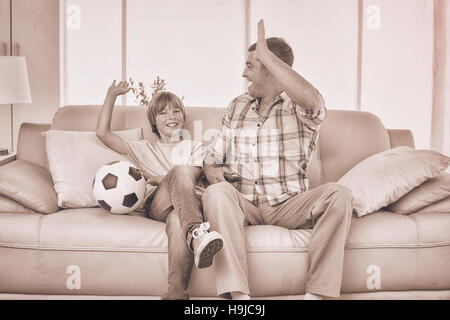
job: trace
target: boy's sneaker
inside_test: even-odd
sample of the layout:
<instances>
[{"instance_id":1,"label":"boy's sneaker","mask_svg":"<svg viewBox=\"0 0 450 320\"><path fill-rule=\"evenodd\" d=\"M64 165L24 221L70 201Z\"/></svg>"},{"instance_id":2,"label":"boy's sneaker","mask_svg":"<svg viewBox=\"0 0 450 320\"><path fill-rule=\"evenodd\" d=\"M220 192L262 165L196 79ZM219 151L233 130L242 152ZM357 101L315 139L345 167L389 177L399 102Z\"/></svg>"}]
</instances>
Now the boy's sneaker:
<instances>
[{"instance_id":1,"label":"boy's sneaker","mask_svg":"<svg viewBox=\"0 0 450 320\"><path fill-rule=\"evenodd\" d=\"M209 232L210 224L207 222L201 224L196 228L192 231L194 251L194 260L197 268L206 268L212 265L215 255L220 251L223 246L223 238L221 234L215 231Z\"/></svg>"}]
</instances>

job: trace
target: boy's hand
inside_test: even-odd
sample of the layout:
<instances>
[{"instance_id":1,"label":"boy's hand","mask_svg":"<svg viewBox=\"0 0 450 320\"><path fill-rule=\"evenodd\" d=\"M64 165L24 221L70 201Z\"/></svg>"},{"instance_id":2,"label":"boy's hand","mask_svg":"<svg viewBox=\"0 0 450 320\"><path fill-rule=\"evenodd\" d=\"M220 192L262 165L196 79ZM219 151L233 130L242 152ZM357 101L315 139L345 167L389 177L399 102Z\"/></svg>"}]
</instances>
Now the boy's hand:
<instances>
[{"instance_id":1,"label":"boy's hand","mask_svg":"<svg viewBox=\"0 0 450 320\"><path fill-rule=\"evenodd\" d=\"M256 46L256 50L255 55L256 53L256 57L259 61L263 54L264 54L269 50L267 44L267 42L265 36L265 32L264 21L261 19L258 23L258 37Z\"/></svg>"},{"instance_id":2,"label":"boy's hand","mask_svg":"<svg viewBox=\"0 0 450 320\"><path fill-rule=\"evenodd\" d=\"M133 88L129 87L129 86L127 81L120 81L119 84L116 85L116 80L114 80L110 87L108 89L108 95L109 95L116 97L127 93Z\"/></svg>"},{"instance_id":3,"label":"boy's hand","mask_svg":"<svg viewBox=\"0 0 450 320\"><path fill-rule=\"evenodd\" d=\"M241 180L242 179L235 174L234 174L230 168L225 166L221 167L216 167L210 166L212 167L204 167L204 173L206 177L210 184L213 184L221 182L228 182L233 183Z\"/></svg>"},{"instance_id":4,"label":"boy's hand","mask_svg":"<svg viewBox=\"0 0 450 320\"><path fill-rule=\"evenodd\" d=\"M147 175L146 178L147 183L151 184L153 186L159 186L159 185L164 177L165 176L153 176Z\"/></svg>"}]
</instances>

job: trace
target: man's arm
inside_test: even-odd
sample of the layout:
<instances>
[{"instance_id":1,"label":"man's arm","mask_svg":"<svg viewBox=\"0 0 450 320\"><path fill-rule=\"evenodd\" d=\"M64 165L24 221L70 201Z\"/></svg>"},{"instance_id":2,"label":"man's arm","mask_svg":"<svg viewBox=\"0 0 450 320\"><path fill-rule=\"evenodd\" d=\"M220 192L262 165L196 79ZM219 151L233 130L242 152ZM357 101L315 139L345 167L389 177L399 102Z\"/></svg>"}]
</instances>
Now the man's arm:
<instances>
[{"instance_id":1,"label":"man's arm","mask_svg":"<svg viewBox=\"0 0 450 320\"><path fill-rule=\"evenodd\" d=\"M231 114L235 100L228 107L222 121L222 127L218 136L214 140L208 148L203 163L203 171L210 184L213 184L221 182L230 181L228 177L232 175L232 171L229 166L225 166L227 155L230 130Z\"/></svg>"},{"instance_id":2,"label":"man's arm","mask_svg":"<svg viewBox=\"0 0 450 320\"><path fill-rule=\"evenodd\" d=\"M267 43L265 37L265 29L263 20L260 20L258 24L258 38L256 48L256 57L272 74L280 83L289 96L291 97L296 104L306 109L314 109L321 104L323 99L314 86L280 59L268 49Z\"/></svg>"},{"instance_id":3,"label":"man's arm","mask_svg":"<svg viewBox=\"0 0 450 320\"><path fill-rule=\"evenodd\" d=\"M111 131L111 121L113 109L117 96L127 93L130 89L127 82L121 81L117 86L115 83L115 79L113 83L109 88L102 108L99 115L97 123L96 132L97 137L106 145L110 148L119 153L123 154L127 154L127 150L124 144L119 136Z\"/></svg>"}]
</instances>

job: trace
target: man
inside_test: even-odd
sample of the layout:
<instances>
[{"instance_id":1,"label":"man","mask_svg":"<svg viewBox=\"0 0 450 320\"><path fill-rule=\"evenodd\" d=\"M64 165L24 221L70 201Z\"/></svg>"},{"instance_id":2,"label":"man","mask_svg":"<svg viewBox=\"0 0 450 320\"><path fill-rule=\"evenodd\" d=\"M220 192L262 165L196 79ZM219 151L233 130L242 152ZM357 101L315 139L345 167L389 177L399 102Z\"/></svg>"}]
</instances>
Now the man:
<instances>
[{"instance_id":1,"label":"man","mask_svg":"<svg viewBox=\"0 0 450 320\"><path fill-rule=\"evenodd\" d=\"M292 49L281 38L265 38L264 24L262 20L258 23L258 41L248 49L245 69L242 75L250 82L247 93L238 97L231 102L224 116L220 134L210 147L209 154L205 159L204 172L211 185L207 188L202 198L204 212L212 228L223 234L224 246L215 263L217 294L230 293L233 299L249 299L248 276L244 225L272 224L292 229L313 227L309 245L309 270L307 275L305 299L320 299L324 296L337 297L340 293L343 265L344 247L350 224L352 208L352 195L349 189L336 183L329 183L310 190L306 170L317 142L320 125L326 116L324 101L320 93L307 81L291 68L293 63Z\"/></svg>"}]
</instances>

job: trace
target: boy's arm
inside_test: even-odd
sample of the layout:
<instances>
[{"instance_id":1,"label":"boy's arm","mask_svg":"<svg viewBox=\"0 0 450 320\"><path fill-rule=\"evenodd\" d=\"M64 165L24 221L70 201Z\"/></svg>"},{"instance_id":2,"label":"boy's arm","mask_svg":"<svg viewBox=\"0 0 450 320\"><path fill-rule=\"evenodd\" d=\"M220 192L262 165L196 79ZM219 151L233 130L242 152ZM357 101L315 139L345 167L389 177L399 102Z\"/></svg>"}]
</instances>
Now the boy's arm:
<instances>
[{"instance_id":1,"label":"boy's arm","mask_svg":"<svg viewBox=\"0 0 450 320\"><path fill-rule=\"evenodd\" d=\"M115 83L115 79L113 83L109 88L102 108L99 115L97 123L96 132L97 137L107 146L113 150L119 153L124 154L128 153L126 148L120 137L116 134L111 131L111 121L113 109L117 96L127 93L131 88L128 87L128 83L125 81L121 81L117 86Z\"/></svg>"},{"instance_id":2,"label":"boy's arm","mask_svg":"<svg viewBox=\"0 0 450 320\"><path fill-rule=\"evenodd\" d=\"M263 20L260 20L258 24L258 38L256 48L256 57L273 75L281 84L284 89L297 105L309 110L313 110L319 107L323 104L323 99L322 97L315 87L289 66L286 64L268 49L265 37L265 29Z\"/></svg>"}]
</instances>

